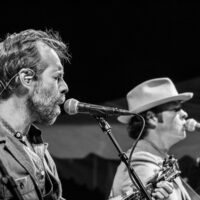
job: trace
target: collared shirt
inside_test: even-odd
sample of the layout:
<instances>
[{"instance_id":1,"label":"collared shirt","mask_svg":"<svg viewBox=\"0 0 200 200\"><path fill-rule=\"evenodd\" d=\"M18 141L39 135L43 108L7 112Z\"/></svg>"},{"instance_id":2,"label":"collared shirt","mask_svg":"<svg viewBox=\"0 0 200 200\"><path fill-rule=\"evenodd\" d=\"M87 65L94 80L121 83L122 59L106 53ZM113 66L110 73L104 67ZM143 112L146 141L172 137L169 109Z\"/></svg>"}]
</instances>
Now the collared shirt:
<instances>
[{"instance_id":1,"label":"collared shirt","mask_svg":"<svg viewBox=\"0 0 200 200\"><path fill-rule=\"evenodd\" d=\"M2 163L5 165L9 175L13 178L17 185L18 190L22 195L25 200L31 200L46 199L46 197L50 199L57 199L61 200L62 190L60 181L58 176L56 167L54 162L47 149L48 144L44 143L41 136L41 131L32 125L28 134L28 140L31 144L33 148L33 151L29 149L25 144L26 142L21 137L21 140L15 136L15 137L6 129L0 125L0 155ZM0 182L0 199L12 198L13 194L7 186ZM40 178L41 182L39 183L36 175L37 171L37 166L42 166L42 160L43 162L43 168L45 172L45 178ZM39 160L41 156L41 162L34 163L35 160ZM0 180L2 176L0 172Z\"/></svg>"},{"instance_id":2,"label":"collared shirt","mask_svg":"<svg viewBox=\"0 0 200 200\"><path fill-rule=\"evenodd\" d=\"M34 167L35 175L35 176L37 179L38 186L40 189L42 194L44 195L45 193L45 170L43 162L44 162L44 148L45 148L44 144L40 144L42 145L35 145L35 147L33 147L34 151L28 147L29 146L24 145L24 149L27 153L31 160ZM37 151L39 148L43 150L43 151L42 155L39 155L39 153Z\"/></svg>"},{"instance_id":3,"label":"collared shirt","mask_svg":"<svg viewBox=\"0 0 200 200\"><path fill-rule=\"evenodd\" d=\"M44 144L41 137L41 131L35 127L33 126L32 125L28 133L28 136L21 136L18 132L19 140L23 143L23 147L26 152L31 160L34 167L35 176L37 180L36 180L42 194L43 195L45 195L46 191L45 190L45 173L44 160L45 152L47 149L47 144Z\"/></svg>"},{"instance_id":4,"label":"collared shirt","mask_svg":"<svg viewBox=\"0 0 200 200\"><path fill-rule=\"evenodd\" d=\"M146 185L146 183L158 173L161 168L160 162L161 163L162 163L164 158L162 154L153 146L148 142L145 140L140 140L137 145L131 159L131 165L134 169L136 173L139 177L143 184ZM110 195L110 199L127 193L127 191L133 190L133 184L130 178L128 173L127 168L124 163L121 163L118 167L117 171L115 175ZM186 190L183 186L180 178L178 176L174 181L174 189L172 194L170 195L169 200L191 200ZM128 157L129 156L131 149L129 149L127 153Z\"/></svg>"}]
</instances>

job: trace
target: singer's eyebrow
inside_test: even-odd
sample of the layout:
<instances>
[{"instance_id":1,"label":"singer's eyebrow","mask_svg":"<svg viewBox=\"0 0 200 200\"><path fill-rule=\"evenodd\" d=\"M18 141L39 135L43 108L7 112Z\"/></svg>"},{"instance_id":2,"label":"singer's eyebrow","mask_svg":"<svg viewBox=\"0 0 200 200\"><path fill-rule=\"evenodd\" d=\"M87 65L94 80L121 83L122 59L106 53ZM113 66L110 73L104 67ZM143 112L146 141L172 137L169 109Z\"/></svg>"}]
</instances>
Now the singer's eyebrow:
<instances>
[{"instance_id":1,"label":"singer's eyebrow","mask_svg":"<svg viewBox=\"0 0 200 200\"><path fill-rule=\"evenodd\" d=\"M52 70L54 73L56 72L64 74L64 70L62 65L57 65L57 67Z\"/></svg>"},{"instance_id":2,"label":"singer's eyebrow","mask_svg":"<svg viewBox=\"0 0 200 200\"><path fill-rule=\"evenodd\" d=\"M62 65L58 65L58 70L60 71L64 71L63 66Z\"/></svg>"}]
</instances>

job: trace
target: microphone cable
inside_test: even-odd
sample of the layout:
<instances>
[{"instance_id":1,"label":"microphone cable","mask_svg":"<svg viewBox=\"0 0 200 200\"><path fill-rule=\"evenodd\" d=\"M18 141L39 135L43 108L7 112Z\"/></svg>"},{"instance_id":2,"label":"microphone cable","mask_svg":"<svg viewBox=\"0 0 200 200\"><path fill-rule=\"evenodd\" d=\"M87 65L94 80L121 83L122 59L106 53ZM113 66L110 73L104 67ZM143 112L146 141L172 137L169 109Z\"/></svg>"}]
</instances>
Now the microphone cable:
<instances>
[{"instance_id":1,"label":"microphone cable","mask_svg":"<svg viewBox=\"0 0 200 200\"><path fill-rule=\"evenodd\" d=\"M138 189L139 189L138 186L133 178L131 174L131 161L132 155L134 151L136 146L142 135L143 131L145 127L145 122L144 118L140 115L135 115L138 117L139 117L142 122L142 126L140 132L131 149L131 151L128 158L128 170L129 176L131 180L137 188Z\"/></svg>"}]
</instances>

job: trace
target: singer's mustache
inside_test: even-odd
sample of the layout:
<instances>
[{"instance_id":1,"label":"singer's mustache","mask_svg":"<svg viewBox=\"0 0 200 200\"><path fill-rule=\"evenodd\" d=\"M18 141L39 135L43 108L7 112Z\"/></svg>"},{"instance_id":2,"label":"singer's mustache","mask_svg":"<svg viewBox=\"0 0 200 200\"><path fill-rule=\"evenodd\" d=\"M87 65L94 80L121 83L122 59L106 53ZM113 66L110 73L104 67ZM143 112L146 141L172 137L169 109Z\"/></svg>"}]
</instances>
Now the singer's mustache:
<instances>
[{"instance_id":1,"label":"singer's mustache","mask_svg":"<svg viewBox=\"0 0 200 200\"><path fill-rule=\"evenodd\" d=\"M65 96L63 96L59 97L56 101L56 104L59 104L60 105L64 103L65 101Z\"/></svg>"}]
</instances>

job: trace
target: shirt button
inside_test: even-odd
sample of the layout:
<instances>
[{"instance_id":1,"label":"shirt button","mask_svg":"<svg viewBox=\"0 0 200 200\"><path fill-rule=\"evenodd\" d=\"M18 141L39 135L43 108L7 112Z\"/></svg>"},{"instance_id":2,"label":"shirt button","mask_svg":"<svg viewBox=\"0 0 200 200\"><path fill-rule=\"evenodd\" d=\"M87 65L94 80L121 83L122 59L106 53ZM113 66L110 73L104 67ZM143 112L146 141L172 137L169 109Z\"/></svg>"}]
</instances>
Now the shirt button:
<instances>
[{"instance_id":1,"label":"shirt button","mask_svg":"<svg viewBox=\"0 0 200 200\"><path fill-rule=\"evenodd\" d=\"M22 139L22 134L20 132L16 132L15 135L16 138L18 139Z\"/></svg>"},{"instance_id":2,"label":"shirt button","mask_svg":"<svg viewBox=\"0 0 200 200\"><path fill-rule=\"evenodd\" d=\"M41 171L41 179L43 179L45 175L45 172L43 171Z\"/></svg>"}]
</instances>

